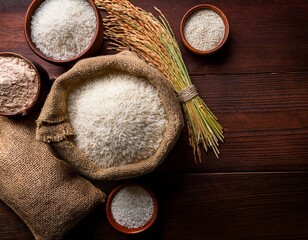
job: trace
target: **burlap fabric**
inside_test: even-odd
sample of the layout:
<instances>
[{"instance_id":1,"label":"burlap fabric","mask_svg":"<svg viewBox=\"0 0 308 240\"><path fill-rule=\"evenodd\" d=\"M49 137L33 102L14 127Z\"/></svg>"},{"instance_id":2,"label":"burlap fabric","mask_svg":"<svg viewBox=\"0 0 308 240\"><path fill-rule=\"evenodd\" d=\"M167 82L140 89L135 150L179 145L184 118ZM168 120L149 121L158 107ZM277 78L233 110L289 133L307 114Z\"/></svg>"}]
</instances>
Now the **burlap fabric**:
<instances>
[{"instance_id":1,"label":"burlap fabric","mask_svg":"<svg viewBox=\"0 0 308 240\"><path fill-rule=\"evenodd\" d=\"M177 140L183 126L183 120L179 102L172 87L162 74L128 51L119 54L108 56L103 56L81 60L70 70L58 78L54 83L39 117L37 121L37 139L41 141L49 143L51 147L56 155L74 166L79 170L81 174L93 179L106 179L111 180L128 178L142 175L153 170L162 162ZM89 81L92 79L115 71L119 71L146 78L158 91L162 104L166 112L168 123L161 143L156 152L148 158L139 162L116 167L102 168L86 157L84 153L75 145L73 138L75 134L69 120L67 109L67 99L70 88L81 81Z\"/></svg>"},{"instance_id":2,"label":"burlap fabric","mask_svg":"<svg viewBox=\"0 0 308 240\"><path fill-rule=\"evenodd\" d=\"M30 117L19 119L11 119L0 116L0 198L18 214L29 227L36 239L41 240L54 240L61 239L67 231L73 227L78 221L86 215L98 204L105 200L105 195L88 181L80 177L73 168L66 163L54 157L50 152L47 145L41 142L36 141L35 136L35 119Z\"/></svg>"}]
</instances>

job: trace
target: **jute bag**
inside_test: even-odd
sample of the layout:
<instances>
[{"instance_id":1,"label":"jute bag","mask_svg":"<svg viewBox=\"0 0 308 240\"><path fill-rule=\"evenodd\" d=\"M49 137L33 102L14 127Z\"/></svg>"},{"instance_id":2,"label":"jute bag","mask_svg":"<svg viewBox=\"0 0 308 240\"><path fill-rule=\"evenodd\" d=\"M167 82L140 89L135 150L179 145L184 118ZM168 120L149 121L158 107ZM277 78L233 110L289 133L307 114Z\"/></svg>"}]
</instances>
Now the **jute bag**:
<instances>
[{"instance_id":1,"label":"jute bag","mask_svg":"<svg viewBox=\"0 0 308 240\"><path fill-rule=\"evenodd\" d=\"M110 180L130 178L142 175L153 170L162 162L177 140L183 126L183 120L179 102L170 83L166 80L162 74L128 51L119 54L85 59L80 61L70 70L56 79L48 96L37 122L37 129L36 136L37 140L45 142L49 144L55 155L73 165L82 174L93 179ZM166 113L168 123L164 132L162 141L155 153L148 158L139 162L113 167L104 168L99 166L85 156L85 154L78 148L74 142L74 131L71 125L67 110L67 101L70 88L81 81L88 81L92 79L115 71L125 72L132 75L145 78L157 91Z\"/></svg>"},{"instance_id":2,"label":"jute bag","mask_svg":"<svg viewBox=\"0 0 308 240\"><path fill-rule=\"evenodd\" d=\"M0 116L0 199L13 209L23 220L30 229L37 240L54 240L61 239L69 229L70 229L82 218L86 215L97 205L105 200L105 195L88 181L80 177L69 165L53 156L50 152L46 144L36 141L35 136L35 120L30 117L16 119L18 118L11 119Z\"/></svg>"}]
</instances>

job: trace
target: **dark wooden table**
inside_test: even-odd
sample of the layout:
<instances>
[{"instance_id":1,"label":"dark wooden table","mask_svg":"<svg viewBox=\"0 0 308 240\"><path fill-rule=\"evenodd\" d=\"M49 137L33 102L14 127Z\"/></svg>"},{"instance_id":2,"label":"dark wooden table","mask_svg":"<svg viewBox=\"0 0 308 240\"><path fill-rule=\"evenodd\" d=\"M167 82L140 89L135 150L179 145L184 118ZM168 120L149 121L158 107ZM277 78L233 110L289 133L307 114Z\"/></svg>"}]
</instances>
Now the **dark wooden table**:
<instances>
[{"instance_id":1,"label":"dark wooden table","mask_svg":"<svg viewBox=\"0 0 308 240\"><path fill-rule=\"evenodd\" d=\"M229 19L231 30L227 45L218 53L210 57L201 57L193 55L180 44L184 59L192 78L202 97L223 125L226 139L220 148L221 158L217 160L212 152L203 155L201 164L195 164L185 128L176 146L163 163L155 172L133 180L147 184L156 194L159 200L159 216L155 225L147 232L134 236L126 236L115 231L109 224L105 215L104 205L100 206L70 231L65 239L81 240L86 239L163 239L167 240L238 239L260 239L283 240L308 239L308 2L304 0L273 0L219 1L213 0L208 2L222 9ZM23 19L30 0L0 0L0 51L10 51L19 53L35 60L44 66L52 76L57 76L68 69L49 64L35 56L26 43L23 31ZM178 40L180 41L179 28L180 20L186 11L193 6L205 2L200 0L170 0L166 1L152 0L134 0L133 3L153 12L153 6L160 8L168 18ZM0 240L27 239L34 239L27 227L15 213L0 201ZM93 182L108 194L112 188L123 182L98 182ZM99 54L108 54L104 46Z\"/></svg>"}]
</instances>

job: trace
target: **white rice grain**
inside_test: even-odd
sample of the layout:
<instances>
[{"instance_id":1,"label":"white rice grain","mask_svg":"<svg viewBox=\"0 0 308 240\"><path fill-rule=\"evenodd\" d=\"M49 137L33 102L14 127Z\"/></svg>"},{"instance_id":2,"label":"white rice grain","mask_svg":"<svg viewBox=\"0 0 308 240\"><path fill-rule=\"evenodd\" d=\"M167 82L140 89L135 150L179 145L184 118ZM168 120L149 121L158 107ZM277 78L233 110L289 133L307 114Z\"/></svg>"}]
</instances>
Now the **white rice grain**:
<instances>
[{"instance_id":1,"label":"white rice grain","mask_svg":"<svg viewBox=\"0 0 308 240\"><path fill-rule=\"evenodd\" d=\"M156 151L160 144L167 124L166 114L159 97L157 90L142 78L122 73L113 73L94 80L88 81L79 85L73 89L68 98L68 111L71 123L76 134L75 143L84 152L86 156L97 164L102 167L109 167L123 165L140 161L146 159Z\"/></svg>"},{"instance_id":2,"label":"white rice grain","mask_svg":"<svg viewBox=\"0 0 308 240\"><path fill-rule=\"evenodd\" d=\"M87 0L45 0L38 8L32 17L31 26L31 39L38 49L47 56L59 60L65 60L70 59L80 54L88 48L94 37L96 29L96 18L94 10Z\"/></svg>"},{"instance_id":3,"label":"white rice grain","mask_svg":"<svg viewBox=\"0 0 308 240\"><path fill-rule=\"evenodd\" d=\"M201 9L192 14L185 22L184 30L184 34L187 41L190 45L196 49L203 51L208 51L213 49L220 44L224 36L225 26L223 21L219 14L212 10L206 9Z\"/></svg>"},{"instance_id":4,"label":"white rice grain","mask_svg":"<svg viewBox=\"0 0 308 240\"><path fill-rule=\"evenodd\" d=\"M130 186L122 189L116 194L111 203L111 212L115 221L122 226L132 229L133 228L138 228L143 226L148 223L151 219L154 213L154 203L152 198L150 194L142 188L137 186Z\"/></svg>"}]
</instances>

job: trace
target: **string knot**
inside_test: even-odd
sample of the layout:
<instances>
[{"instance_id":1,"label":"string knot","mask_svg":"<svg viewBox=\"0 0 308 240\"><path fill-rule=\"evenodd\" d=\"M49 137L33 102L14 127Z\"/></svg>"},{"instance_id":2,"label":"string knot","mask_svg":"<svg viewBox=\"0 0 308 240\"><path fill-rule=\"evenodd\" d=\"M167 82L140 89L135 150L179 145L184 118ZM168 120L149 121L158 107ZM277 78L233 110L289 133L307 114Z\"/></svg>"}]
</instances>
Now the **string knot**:
<instances>
[{"instance_id":1,"label":"string knot","mask_svg":"<svg viewBox=\"0 0 308 240\"><path fill-rule=\"evenodd\" d=\"M194 97L198 95L198 93L195 86L193 85L188 86L186 89L185 89L179 92L178 94L178 98L181 103L184 103L188 101Z\"/></svg>"}]
</instances>

